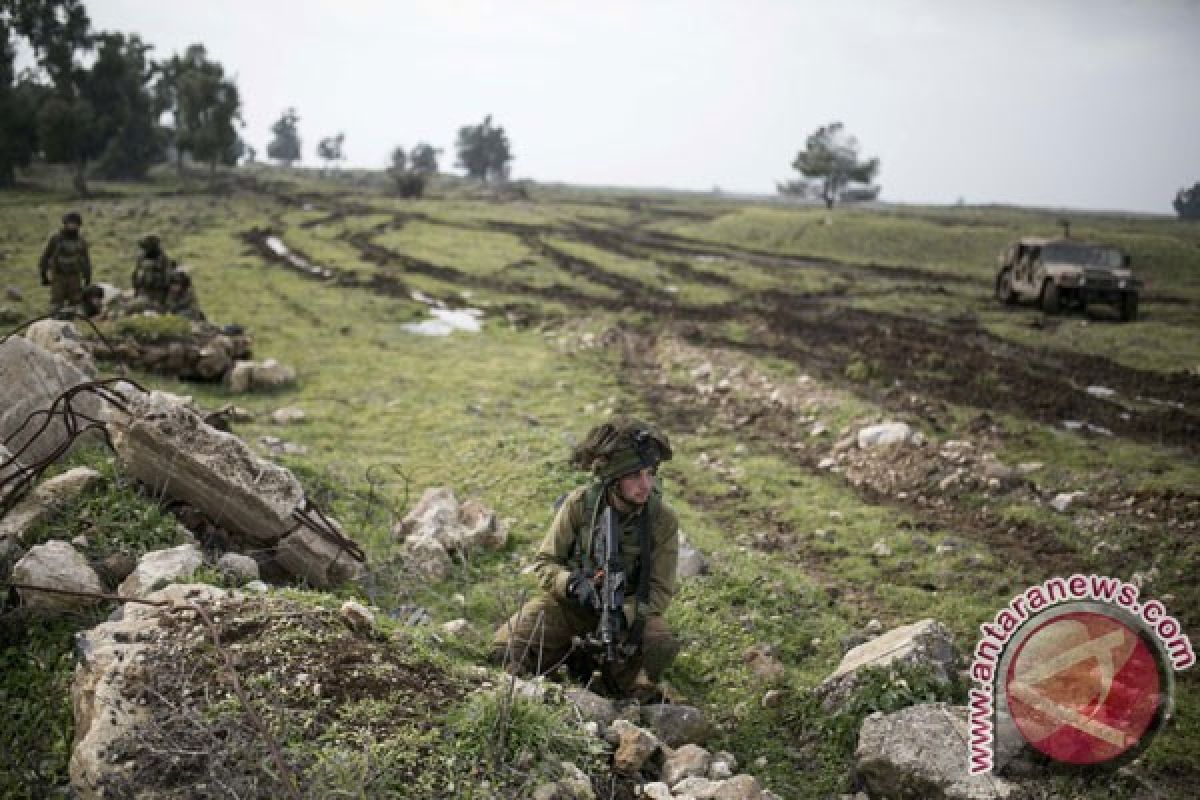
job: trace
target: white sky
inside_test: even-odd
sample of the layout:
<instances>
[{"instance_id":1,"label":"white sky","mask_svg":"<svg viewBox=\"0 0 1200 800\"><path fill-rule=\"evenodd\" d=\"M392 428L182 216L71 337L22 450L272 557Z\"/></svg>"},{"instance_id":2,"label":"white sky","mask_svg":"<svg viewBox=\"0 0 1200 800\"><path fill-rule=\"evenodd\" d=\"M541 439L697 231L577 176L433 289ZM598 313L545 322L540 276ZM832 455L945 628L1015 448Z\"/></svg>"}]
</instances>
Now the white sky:
<instances>
[{"instance_id":1,"label":"white sky","mask_svg":"<svg viewBox=\"0 0 1200 800\"><path fill-rule=\"evenodd\" d=\"M860 140L864 155L881 157L882 198L894 202L989 202L1166 212L1177 189L1200 180L1200 107L1194 83L1200 74L1200 0L879 0L875 2L784 0L221 0L87 0L94 28L141 33L161 59L198 41L236 77L244 101L245 137L263 157L270 125L288 105L298 109L305 163L316 164L317 140L344 129L349 165L383 167L393 146L425 140L444 149L443 168L452 167L456 130L489 114L508 131L515 155L513 176L572 183L772 192L776 181L796 177L789 165L810 131L838 119Z\"/></svg>"}]
</instances>

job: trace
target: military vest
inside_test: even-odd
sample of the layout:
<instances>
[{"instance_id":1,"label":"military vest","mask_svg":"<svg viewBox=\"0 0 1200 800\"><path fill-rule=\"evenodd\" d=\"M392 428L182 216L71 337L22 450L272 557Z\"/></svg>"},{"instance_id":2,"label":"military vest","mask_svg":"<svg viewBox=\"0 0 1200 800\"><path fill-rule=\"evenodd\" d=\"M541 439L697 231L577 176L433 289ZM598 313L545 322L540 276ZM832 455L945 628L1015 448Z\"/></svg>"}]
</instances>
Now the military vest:
<instances>
[{"instance_id":1,"label":"military vest","mask_svg":"<svg viewBox=\"0 0 1200 800\"><path fill-rule=\"evenodd\" d=\"M80 274L84 271L84 261L86 247L82 237L70 238L63 236L58 239L52 257L53 268L56 273L65 275Z\"/></svg>"},{"instance_id":2,"label":"military vest","mask_svg":"<svg viewBox=\"0 0 1200 800\"><path fill-rule=\"evenodd\" d=\"M140 282L141 288L164 289L168 286L168 260L162 255L157 256L144 256L139 259L137 268L141 278Z\"/></svg>"},{"instance_id":3,"label":"military vest","mask_svg":"<svg viewBox=\"0 0 1200 800\"><path fill-rule=\"evenodd\" d=\"M661 493L656 487L641 513L637 518L632 537L626 525L620 525L621 557L629 586L636 586L636 595L639 606L648 601L650 577L653 569L653 555L650 534L654 519L661 506ZM577 540L577 547L571 555L579 558L585 568L598 568L593 555L595 529L601 510L600 504L605 488L605 483L597 480L585 491L583 512L584 526ZM637 552L633 553L630 545L637 544Z\"/></svg>"}]
</instances>

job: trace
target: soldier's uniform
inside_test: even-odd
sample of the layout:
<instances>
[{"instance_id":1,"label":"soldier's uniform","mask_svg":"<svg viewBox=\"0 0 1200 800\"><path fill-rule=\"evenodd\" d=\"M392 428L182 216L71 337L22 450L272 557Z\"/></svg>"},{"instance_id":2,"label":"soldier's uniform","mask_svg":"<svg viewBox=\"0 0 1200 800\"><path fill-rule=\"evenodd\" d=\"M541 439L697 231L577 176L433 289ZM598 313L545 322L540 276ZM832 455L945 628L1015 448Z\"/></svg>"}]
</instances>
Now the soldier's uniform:
<instances>
[{"instance_id":1,"label":"soldier's uniform","mask_svg":"<svg viewBox=\"0 0 1200 800\"><path fill-rule=\"evenodd\" d=\"M156 309L165 311L171 267L171 262L161 247L159 238L152 234L143 237L138 243L141 252L137 257L132 277L132 282L136 296L147 298Z\"/></svg>"},{"instance_id":2,"label":"soldier's uniform","mask_svg":"<svg viewBox=\"0 0 1200 800\"><path fill-rule=\"evenodd\" d=\"M39 271L43 285L51 285L51 306L55 310L68 306L78 306L82 305L84 288L92 282L92 268L87 244L79 230L82 221L79 213L71 212L63 217L63 230L51 236L39 261Z\"/></svg>"},{"instance_id":3,"label":"soldier's uniform","mask_svg":"<svg viewBox=\"0 0 1200 800\"><path fill-rule=\"evenodd\" d=\"M198 304L191 277L184 269L180 268L171 269L164 304L164 310L169 313L198 321L204 321L205 317Z\"/></svg>"},{"instance_id":4,"label":"soldier's uniform","mask_svg":"<svg viewBox=\"0 0 1200 800\"><path fill-rule=\"evenodd\" d=\"M663 445L647 458L619 442L603 463L593 466L597 479L567 495L535 556L535 570L544 593L526 604L494 633L493 656L527 672L546 672L570 656L575 638L595 633L600 620L600 611L577 602L573 584L581 570L589 574L598 566L591 557L595 522L605 503L617 511L621 559L626 575L624 626L626 643L640 639L640 648L612 670L611 679L622 692L654 685L680 648L662 617L675 594L678 553L678 519L656 488L646 504L618 512L620 501L614 502L615 484L623 475L654 466L671 456L665 435L653 433ZM623 422L627 433L645 432L649 429L632 419Z\"/></svg>"}]
</instances>

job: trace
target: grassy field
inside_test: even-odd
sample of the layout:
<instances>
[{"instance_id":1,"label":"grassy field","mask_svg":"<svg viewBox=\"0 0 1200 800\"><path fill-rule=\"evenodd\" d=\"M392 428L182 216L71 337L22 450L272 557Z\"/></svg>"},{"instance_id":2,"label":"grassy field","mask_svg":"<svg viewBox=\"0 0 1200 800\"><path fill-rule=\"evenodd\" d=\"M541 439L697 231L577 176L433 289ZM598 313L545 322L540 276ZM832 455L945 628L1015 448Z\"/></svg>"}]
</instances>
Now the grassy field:
<instances>
[{"instance_id":1,"label":"grassy field","mask_svg":"<svg viewBox=\"0 0 1200 800\"><path fill-rule=\"evenodd\" d=\"M977 627L1025 586L1066 571L1095 570L1124 578L1154 572L1145 592L1162 598L1191 631L1200 630L1198 412L1200 400L1200 227L1168 220L1075 215L1073 234L1126 246L1150 285L1139 322L1121 325L1103 317L1053 317L995 306L990 291L996 254L1012 237L1054 233L1058 213L982 208L822 210L739 203L703 195L640 195L532 187L528 200L501 200L453 182L417 202L309 174L261 170L214 196L165 176L152 186L101 186L102 197L78 204L50 185L0 193L0 284L17 288L24 300L5 302L15 318L36 317L49 299L33 269L41 246L67 208L80 207L99 280L127 286L137 237L158 231L169 253L191 267L208 318L247 327L257 355L295 366L299 385L281 395L237 397L262 420L236 428L249 443L271 434L305 446L308 454L284 459L312 486L326 486L334 511L381 565L394 557L386 515L366 514L358 498L376 474L395 514L431 485L478 497L514 523L508 548L459 565L449 582L433 588L390 577L370 600L384 608L420 604L439 622L465 615L474 630L457 661L481 660L490 631L533 583L521 575L552 514L552 500L582 479L565 465L570 444L612 411L642 414L669 431L678 457L662 469L664 489L690 539L712 558L712 573L685 583L667 619L688 643L667 678L717 724L717 740L784 798L820 798L847 791L856 721L874 708L891 709L929 696L922 682L882 684L845 718L828 719L808 693L839 663L843 639L876 618L889 627L933 616L952 629L963 652L973 649ZM935 512L907 497L870 491L816 465L842 435L882 418L907 420L934 442L973 439L1007 464L1042 463L1020 492L956 492ZM69 672L69 628L60 623L28 640L7 632L1 681L9 699L35 674L41 687L5 745L41 755L38 771L10 771L3 788L62 784L71 718L60 692ZM1056 775L1060 797L1166 796L1200 782L1200 685L1187 673L1179 675L1175 718L1149 751L1121 775ZM433 338L411 335L401 326L426 314L412 290L485 311L484 332ZM268 230L342 279L320 282L276 265L245 237L253 229ZM762 642L777 646L786 668L784 703L769 710L742 652ZM144 384L194 396L205 409L235 401L220 387L136 374ZM1055 492L1086 489L1088 515L1056 515L1045 503ZM284 430L266 423L267 412L284 405L304 408L309 423ZM1079 419L1109 428L1112 436L1082 436L1060 423ZM1082 391L1098 381L1118 391L1109 406ZM156 521L119 522L137 536L156 536ZM732 387L717 399L699 385L723 377ZM932 548L948 539L956 545L947 555ZM713 378L693 377L706 362ZM892 555L872 553L882 539Z\"/></svg>"}]
</instances>

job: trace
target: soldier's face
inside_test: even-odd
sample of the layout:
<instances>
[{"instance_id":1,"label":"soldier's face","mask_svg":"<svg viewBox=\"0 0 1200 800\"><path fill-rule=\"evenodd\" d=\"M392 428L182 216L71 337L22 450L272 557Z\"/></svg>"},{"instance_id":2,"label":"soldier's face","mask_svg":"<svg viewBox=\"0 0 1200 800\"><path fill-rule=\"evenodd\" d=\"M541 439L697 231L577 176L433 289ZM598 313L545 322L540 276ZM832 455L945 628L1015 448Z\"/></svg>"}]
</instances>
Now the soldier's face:
<instances>
[{"instance_id":1,"label":"soldier's face","mask_svg":"<svg viewBox=\"0 0 1200 800\"><path fill-rule=\"evenodd\" d=\"M63 227L67 233L72 234L77 234L80 229L80 226L74 222L66 222Z\"/></svg>"},{"instance_id":2,"label":"soldier's face","mask_svg":"<svg viewBox=\"0 0 1200 800\"><path fill-rule=\"evenodd\" d=\"M647 502L656 485L655 468L647 468L621 477L618 482L618 490L624 499L637 505L641 505Z\"/></svg>"}]
</instances>

